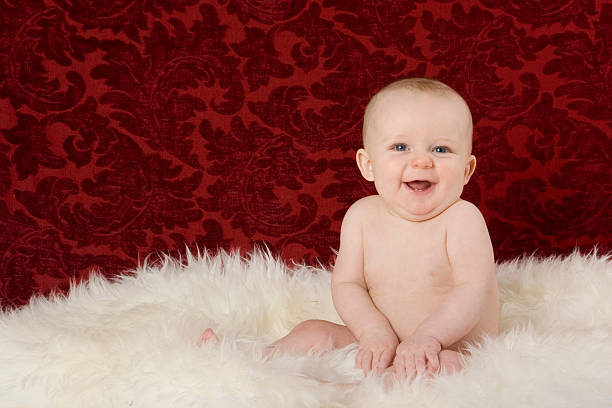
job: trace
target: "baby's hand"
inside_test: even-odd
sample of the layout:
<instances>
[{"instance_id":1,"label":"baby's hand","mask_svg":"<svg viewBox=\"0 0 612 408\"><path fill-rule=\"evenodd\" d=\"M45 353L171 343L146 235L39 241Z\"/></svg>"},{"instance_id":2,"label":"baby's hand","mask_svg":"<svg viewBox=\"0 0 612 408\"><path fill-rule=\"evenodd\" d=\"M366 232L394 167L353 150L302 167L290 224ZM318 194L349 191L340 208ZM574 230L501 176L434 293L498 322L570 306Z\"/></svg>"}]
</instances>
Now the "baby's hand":
<instances>
[{"instance_id":1,"label":"baby's hand","mask_svg":"<svg viewBox=\"0 0 612 408\"><path fill-rule=\"evenodd\" d=\"M399 378L407 378L411 379L415 376L417 372L423 374L426 370L433 374L437 373L440 367L439 354L442 348L440 342L433 337L420 335L416 334L411 336L400 343L396 350L395 357L393 364L395 374Z\"/></svg>"},{"instance_id":2,"label":"baby's hand","mask_svg":"<svg viewBox=\"0 0 612 408\"><path fill-rule=\"evenodd\" d=\"M392 333L381 334L379 331L360 337L359 344L359 350L356 359L356 365L363 370L366 374L371 371L382 373L386 368L390 366L399 342L396 335Z\"/></svg>"}]
</instances>

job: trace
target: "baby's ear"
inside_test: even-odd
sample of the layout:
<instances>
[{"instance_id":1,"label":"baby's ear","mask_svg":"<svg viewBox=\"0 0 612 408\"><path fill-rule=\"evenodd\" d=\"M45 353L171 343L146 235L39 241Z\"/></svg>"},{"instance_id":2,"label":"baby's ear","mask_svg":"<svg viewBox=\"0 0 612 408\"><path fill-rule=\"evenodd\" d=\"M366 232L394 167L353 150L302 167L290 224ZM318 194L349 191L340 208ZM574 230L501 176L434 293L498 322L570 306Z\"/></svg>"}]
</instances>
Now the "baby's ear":
<instances>
[{"instance_id":1,"label":"baby's ear","mask_svg":"<svg viewBox=\"0 0 612 408\"><path fill-rule=\"evenodd\" d=\"M470 155L466 164L464 175L464 185L468 183L475 170L476 166L476 159L474 155Z\"/></svg>"},{"instance_id":2,"label":"baby's ear","mask_svg":"<svg viewBox=\"0 0 612 408\"><path fill-rule=\"evenodd\" d=\"M374 177L372 169L372 164L368 154L364 148L358 150L356 154L356 158L357 164L362 175L366 180L370 181L374 181Z\"/></svg>"}]
</instances>

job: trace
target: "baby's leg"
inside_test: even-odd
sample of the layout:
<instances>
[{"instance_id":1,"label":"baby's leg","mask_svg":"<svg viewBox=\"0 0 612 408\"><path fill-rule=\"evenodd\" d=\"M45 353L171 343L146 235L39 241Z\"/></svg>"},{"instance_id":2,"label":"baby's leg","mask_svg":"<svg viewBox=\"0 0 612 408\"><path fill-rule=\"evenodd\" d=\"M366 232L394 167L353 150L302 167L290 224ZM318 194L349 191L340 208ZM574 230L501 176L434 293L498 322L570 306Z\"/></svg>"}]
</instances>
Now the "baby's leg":
<instances>
[{"instance_id":1,"label":"baby's leg","mask_svg":"<svg viewBox=\"0 0 612 408\"><path fill-rule=\"evenodd\" d=\"M268 346L267 354L277 351L282 354L288 352L304 354L311 350L316 351L321 351L329 347L336 348L342 348L356 341L355 338L346 326L336 324L331 322L320 320L308 320L299 324L287 335Z\"/></svg>"},{"instance_id":2,"label":"baby's leg","mask_svg":"<svg viewBox=\"0 0 612 408\"><path fill-rule=\"evenodd\" d=\"M330 322L321 320L308 320L299 324L287 335L268 346L266 355L276 351L282 354L288 352L303 354L311 350L317 351L322 350L330 346L333 348L342 348L356 341L356 340L347 327ZM207 328L203 333L201 337L201 345L209 343L216 344L218 341L218 337L211 328Z\"/></svg>"}]
</instances>

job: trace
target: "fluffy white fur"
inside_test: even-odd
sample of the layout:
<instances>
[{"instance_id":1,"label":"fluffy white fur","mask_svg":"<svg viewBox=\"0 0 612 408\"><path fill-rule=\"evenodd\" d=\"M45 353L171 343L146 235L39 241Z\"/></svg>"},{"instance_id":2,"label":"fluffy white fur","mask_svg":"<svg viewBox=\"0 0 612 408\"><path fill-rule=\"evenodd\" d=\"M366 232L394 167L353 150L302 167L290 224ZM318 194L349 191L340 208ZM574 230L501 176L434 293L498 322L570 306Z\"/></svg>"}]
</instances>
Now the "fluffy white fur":
<instances>
[{"instance_id":1,"label":"fluffy white fur","mask_svg":"<svg viewBox=\"0 0 612 408\"><path fill-rule=\"evenodd\" d=\"M362 380L360 372L354 368L355 346L321 355L262 357L264 347L303 320L313 318L339 321L331 302L329 272L323 268L288 266L268 254L257 252L245 259L235 254L188 256L184 263L167 259L157 266L148 265L111 282L95 275L85 284L74 286L67 297L37 298L20 310L3 312L0 321L0 407L6 407L404 407L612 407L612 267L610 258L596 255L544 259L526 258L497 265L502 299L502 334L474 347L463 371L455 375L386 387L378 378L368 377L349 390L336 385ZM212 327L221 337L220 344L199 346L199 338L205 327Z\"/></svg>"}]
</instances>

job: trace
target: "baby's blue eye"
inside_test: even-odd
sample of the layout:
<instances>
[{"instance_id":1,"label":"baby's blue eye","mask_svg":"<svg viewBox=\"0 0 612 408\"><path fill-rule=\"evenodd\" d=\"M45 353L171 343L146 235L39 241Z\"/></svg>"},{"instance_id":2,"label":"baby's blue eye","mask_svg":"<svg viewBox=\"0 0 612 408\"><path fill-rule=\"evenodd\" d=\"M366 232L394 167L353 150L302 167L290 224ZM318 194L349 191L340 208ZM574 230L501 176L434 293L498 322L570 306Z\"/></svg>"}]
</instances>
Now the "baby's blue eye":
<instances>
[{"instance_id":1,"label":"baby's blue eye","mask_svg":"<svg viewBox=\"0 0 612 408\"><path fill-rule=\"evenodd\" d=\"M407 150L407 146L404 144L396 144L393 146L393 150L402 152Z\"/></svg>"},{"instance_id":2,"label":"baby's blue eye","mask_svg":"<svg viewBox=\"0 0 612 408\"><path fill-rule=\"evenodd\" d=\"M449 151L449 149L447 147L443 146L436 146L435 148L434 146L433 152L438 153L448 153Z\"/></svg>"}]
</instances>

